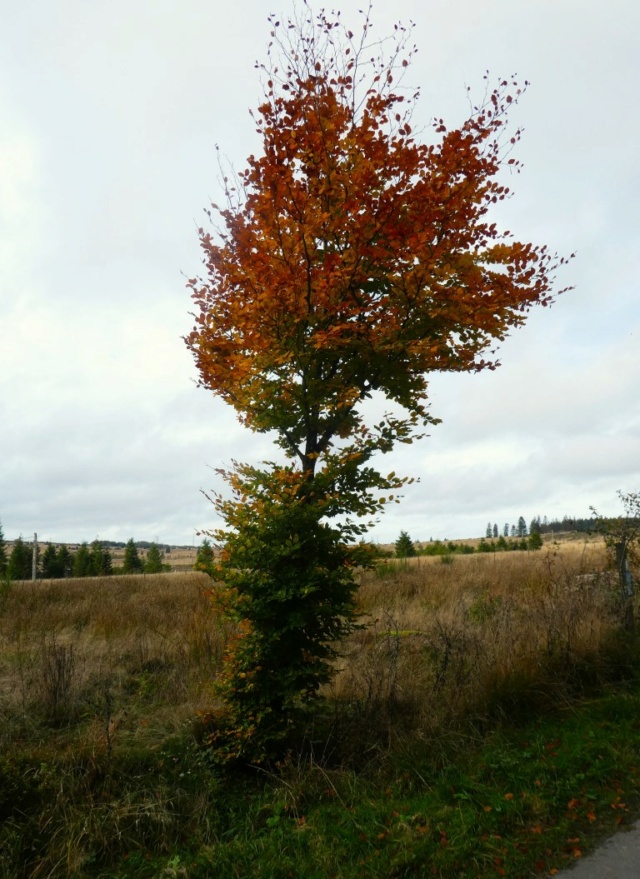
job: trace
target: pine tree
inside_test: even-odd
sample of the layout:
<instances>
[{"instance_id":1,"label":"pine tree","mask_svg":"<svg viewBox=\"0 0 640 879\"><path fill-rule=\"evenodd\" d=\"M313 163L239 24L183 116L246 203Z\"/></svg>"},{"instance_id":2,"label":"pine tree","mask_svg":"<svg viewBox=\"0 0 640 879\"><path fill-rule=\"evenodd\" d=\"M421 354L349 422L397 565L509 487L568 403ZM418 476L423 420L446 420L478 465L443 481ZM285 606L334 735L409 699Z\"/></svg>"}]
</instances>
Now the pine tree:
<instances>
[{"instance_id":1,"label":"pine tree","mask_svg":"<svg viewBox=\"0 0 640 879\"><path fill-rule=\"evenodd\" d=\"M214 551L208 539L206 537L199 548L194 566L194 570L203 572L213 576L213 571L215 559Z\"/></svg>"},{"instance_id":2,"label":"pine tree","mask_svg":"<svg viewBox=\"0 0 640 879\"><path fill-rule=\"evenodd\" d=\"M534 530L536 531L532 531L528 539L528 548L531 550L536 550L541 549L543 545L543 541L539 530Z\"/></svg>"},{"instance_id":3,"label":"pine tree","mask_svg":"<svg viewBox=\"0 0 640 879\"><path fill-rule=\"evenodd\" d=\"M517 533L517 537L523 538L527 536L527 528L526 521L523 516L520 516L518 520Z\"/></svg>"},{"instance_id":4,"label":"pine tree","mask_svg":"<svg viewBox=\"0 0 640 879\"><path fill-rule=\"evenodd\" d=\"M111 552L97 539L92 542L90 550L90 558L91 572L93 576L109 576L113 574Z\"/></svg>"},{"instance_id":5,"label":"pine tree","mask_svg":"<svg viewBox=\"0 0 640 879\"><path fill-rule=\"evenodd\" d=\"M144 572L151 574L160 573L166 570L167 566L164 563L164 555L160 550L156 543L152 542L148 548L147 555L144 565Z\"/></svg>"},{"instance_id":6,"label":"pine tree","mask_svg":"<svg viewBox=\"0 0 640 879\"><path fill-rule=\"evenodd\" d=\"M517 536L517 531L516 526L512 524L511 527L510 531L510 535L512 538Z\"/></svg>"},{"instance_id":7,"label":"pine tree","mask_svg":"<svg viewBox=\"0 0 640 879\"><path fill-rule=\"evenodd\" d=\"M139 557L138 550L133 538L130 538L125 547L124 559L122 569L123 574L135 574L142 573L144 569L143 563Z\"/></svg>"},{"instance_id":8,"label":"pine tree","mask_svg":"<svg viewBox=\"0 0 640 879\"><path fill-rule=\"evenodd\" d=\"M7 570L8 562L6 552L6 546L1 521L0 523L0 576L4 576Z\"/></svg>"},{"instance_id":9,"label":"pine tree","mask_svg":"<svg viewBox=\"0 0 640 879\"><path fill-rule=\"evenodd\" d=\"M61 578L73 577L74 561L75 557L64 543L58 547L57 554L57 559Z\"/></svg>"},{"instance_id":10,"label":"pine tree","mask_svg":"<svg viewBox=\"0 0 640 879\"><path fill-rule=\"evenodd\" d=\"M14 543L7 567L7 574L11 580L27 580L31 579L32 573L32 548L24 542L21 536Z\"/></svg>"},{"instance_id":11,"label":"pine tree","mask_svg":"<svg viewBox=\"0 0 640 879\"><path fill-rule=\"evenodd\" d=\"M56 579L62 577L56 548L49 543L44 551L41 562L41 575L43 579Z\"/></svg>"},{"instance_id":12,"label":"pine tree","mask_svg":"<svg viewBox=\"0 0 640 879\"><path fill-rule=\"evenodd\" d=\"M493 536L494 538L498 538L499 534L499 531L497 523L496 522L493 526Z\"/></svg>"},{"instance_id":13,"label":"pine tree","mask_svg":"<svg viewBox=\"0 0 640 879\"><path fill-rule=\"evenodd\" d=\"M508 522L507 524L506 522L504 525L503 531L503 535L505 538L509 536L510 531Z\"/></svg>"},{"instance_id":14,"label":"pine tree","mask_svg":"<svg viewBox=\"0 0 640 879\"><path fill-rule=\"evenodd\" d=\"M413 557L416 556L416 551L413 543L407 532L401 531L400 535L395 544L395 551L396 557L401 558Z\"/></svg>"},{"instance_id":15,"label":"pine tree","mask_svg":"<svg viewBox=\"0 0 640 879\"><path fill-rule=\"evenodd\" d=\"M88 577L92 575L92 563L90 550L87 542L83 542L79 547L75 554L73 568L73 577Z\"/></svg>"},{"instance_id":16,"label":"pine tree","mask_svg":"<svg viewBox=\"0 0 640 879\"><path fill-rule=\"evenodd\" d=\"M492 536L492 526L491 522L488 522L486 528L485 534L486 538L491 538Z\"/></svg>"}]
</instances>

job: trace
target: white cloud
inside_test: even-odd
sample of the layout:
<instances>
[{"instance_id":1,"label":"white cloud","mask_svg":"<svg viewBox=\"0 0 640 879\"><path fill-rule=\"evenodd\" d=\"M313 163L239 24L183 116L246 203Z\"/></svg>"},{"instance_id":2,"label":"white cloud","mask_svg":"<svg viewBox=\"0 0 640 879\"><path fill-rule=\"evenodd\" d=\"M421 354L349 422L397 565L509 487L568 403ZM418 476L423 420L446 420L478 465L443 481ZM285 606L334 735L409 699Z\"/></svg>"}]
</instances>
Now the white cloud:
<instances>
[{"instance_id":1,"label":"white cloud","mask_svg":"<svg viewBox=\"0 0 640 879\"><path fill-rule=\"evenodd\" d=\"M0 38L0 124L0 422L12 428L0 432L0 513L7 535L38 530L70 540L94 535L185 540L212 515L198 488L219 484L208 466L272 457L269 439L241 429L233 412L191 384L196 371L180 337L191 328L190 302L181 273L196 274L201 263L195 229L209 200L219 197L214 149L216 141L238 169L258 146L249 111L260 99L259 76L252 63L265 57L268 9L258 0L226 7L198 0L96 4L65 0L54 4L14 3ZM389 469L420 475L422 481L385 515L375 533L390 540L406 525L413 536L480 534L487 522L533 515L587 514L589 504L614 507L616 488L633 488L639 477L637 464L640 307L638 302L640 201L637 157L640 121L635 113L640 5L624 0L613 11L604 0L523 3L463 0L401 1L373 10L382 36L396 19L415 19L419 52L406 80L423 88L416 123L430 138L429 119L437 113L456 125L468 111L465 83L479 96L486 67L497 77L517 72L533 82L513 116L526 130L517 153L526 163L521 175L509 179L515 197L497 211L497 219L522 239L545 242L562 253L579 252L558 281L577 286L550 310L541 310L502 347L502 369L481 375L433 377L433 414L444 419L428 439L388 455ZM344 19L356 18L356 0L341 4Z\"/></svg>"}]
</instances>

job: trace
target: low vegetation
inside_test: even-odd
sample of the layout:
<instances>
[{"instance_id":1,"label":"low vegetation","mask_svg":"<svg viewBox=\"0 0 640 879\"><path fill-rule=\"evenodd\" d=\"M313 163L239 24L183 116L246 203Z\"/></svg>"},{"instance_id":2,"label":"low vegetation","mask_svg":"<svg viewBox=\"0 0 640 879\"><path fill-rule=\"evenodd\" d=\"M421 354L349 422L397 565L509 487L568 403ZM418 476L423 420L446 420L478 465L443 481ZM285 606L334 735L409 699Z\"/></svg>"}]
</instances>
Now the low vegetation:
<instances>
[{"instance_id":1,"label":"low vegetation","mask_svg":"<svg viewBox=\"0 0 640 879\"><path fill-rule=\"evenodd\" d=\"M223 776L209 764L199 712L211 707L211 686L231 634L207 595L216 585L203 573L13 584L0 595L0 740L0 878L19 877L318 877L525 876L546 874L581 855L593 839L633 813L640 789L638 762L640 690L635 681L636 647L620 626L617 579L606 568L603 544L554 546L535 553L457 556L448 564L427 556L391 561L362 577L358 606L364 626L344 645L323 711L295 742L283 763L257 772Z\"/></svg>"}]
</instances>

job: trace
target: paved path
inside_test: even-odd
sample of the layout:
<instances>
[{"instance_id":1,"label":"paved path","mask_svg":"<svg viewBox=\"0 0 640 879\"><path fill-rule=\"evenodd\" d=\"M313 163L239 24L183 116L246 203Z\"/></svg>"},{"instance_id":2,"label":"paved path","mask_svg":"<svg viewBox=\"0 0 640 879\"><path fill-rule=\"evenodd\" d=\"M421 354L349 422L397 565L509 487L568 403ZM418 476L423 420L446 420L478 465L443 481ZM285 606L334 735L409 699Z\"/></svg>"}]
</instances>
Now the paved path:
<instances>
[{"instance_id":1,"label":"paved path","mask_svg":"<svg viewBox=\"0 0 640 879\"><path fill-rule=\"evenodd\" d=\"M628 830L621 830L590 855L576 862L574 866L557 874L555 879L615 879L640 879L640 820Z\"/></svg>"}]
</instances>

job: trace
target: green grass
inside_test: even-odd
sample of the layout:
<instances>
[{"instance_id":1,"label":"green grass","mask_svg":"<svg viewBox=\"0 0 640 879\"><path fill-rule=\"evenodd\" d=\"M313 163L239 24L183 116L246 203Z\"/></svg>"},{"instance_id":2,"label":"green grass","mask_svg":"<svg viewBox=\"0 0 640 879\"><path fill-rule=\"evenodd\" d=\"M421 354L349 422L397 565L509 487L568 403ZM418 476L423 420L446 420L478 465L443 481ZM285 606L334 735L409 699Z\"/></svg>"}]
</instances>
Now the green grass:
<instances>
[{"instance_id":1,"label":"green grass","mask_svg":"<svg viewBox=\"0 0 640 879\"><path fill-rule=\"evenodd\" d=\"M640 683L623 685L546 717L516 726L506 724L484 733L467 728L438 741L425 741L383 756L358 773L291 758L277 773L239 774L230 778L217 777L188 731L154 748L132 744L99 755L58 748L54 739L0 758L0 875L4 879L26 877L74 877L228 879L351 879L357 877L512 877L549 875L588 851L597 840L637 814L640 803Z\"/></svg>"}]
</instances>

